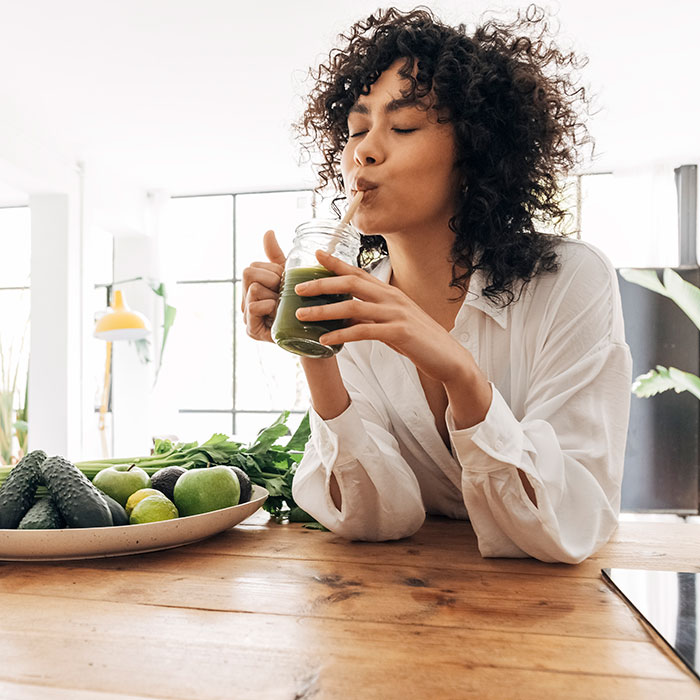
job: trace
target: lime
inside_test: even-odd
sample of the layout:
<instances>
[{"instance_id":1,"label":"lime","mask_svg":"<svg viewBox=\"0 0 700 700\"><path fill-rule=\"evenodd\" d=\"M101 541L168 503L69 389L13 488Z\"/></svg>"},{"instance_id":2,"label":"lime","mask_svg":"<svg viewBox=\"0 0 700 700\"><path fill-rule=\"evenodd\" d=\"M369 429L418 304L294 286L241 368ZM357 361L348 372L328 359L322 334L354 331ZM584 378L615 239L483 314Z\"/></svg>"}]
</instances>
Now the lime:
<instances>
[{"instance_id":1,"label":"lime","mask_svg":"<svg viewBox=\"0 0 700 700\"><path fill-rule=\"evenodd\" d=\"M174 519L178 517L178 511L174 503L162 494L156 495L148 495L137 503L133 509L130 516L130 524L138 524L156 522L166 520Z\"/></svg>"},{"instance_id":2,"label":"lime","mask_svg":"<svg viewBox=\"0 0 700 700\"><path fill-rule=\"evenodd\" d=\"M125 509L128 516L130 516L134 508L140 501L149 496L154 495L164 495L159 490L152 488L143 488L134 492L126 501Z\"/></svg>"}]
</instances>

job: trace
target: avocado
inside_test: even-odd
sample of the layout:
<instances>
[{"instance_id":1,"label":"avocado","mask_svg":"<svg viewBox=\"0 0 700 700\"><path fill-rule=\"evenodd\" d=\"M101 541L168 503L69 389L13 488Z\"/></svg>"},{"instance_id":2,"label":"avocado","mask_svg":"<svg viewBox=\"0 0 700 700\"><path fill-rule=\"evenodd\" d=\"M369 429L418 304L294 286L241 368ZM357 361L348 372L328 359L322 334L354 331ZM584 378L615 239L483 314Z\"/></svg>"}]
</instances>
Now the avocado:
<instances>
[{"instance_id":1,"label":"avocado","mask_svg":"<svg viewBox=\"0 0 700 700\"><path fill-rule=\"evenodd\" d=\"M238 467L230 465L228 466L235 473L238 478L240 487L240 494L239 505L247 502L250 500L252 492L252 484L250 479L244 471Z\"/></svg>"},{"instance_id":2,"label":"avocado","mask_svg":"<svg viewBox=\"0 0 700 700\"><path fill-rule=\"evenodd\" d=\"M15 529L33 504L36 490L41 481L40 466L46 458L46 454L40 449L29 453L18 462L10 471L9 475L0 488L0 528Z\"/></svg>"},{"instance_id":3,"label":"avocado","mask_svg":"<svg viewBox=\"0 0 700 700\"><path fill-rule=\"evenodd\" d=\"M89 480L83 473L68 460L60 456L54 456L45 460L41 465L40 469L43 480L58 509L65 520L68 527L82 528L89 527L101 527L114 525L110 509L103 495Z\"/></svg>"},{"instance_id":4,"label":"avocado","mask_svg":"<svg viewBox=\"0 0 700 700\"><path fill-rule=\"evenodd\" d=\"M42 497L31 507L19 523L18 529L61 529L66 525L52 497Z\"/></svg>"},{"instance_id":5,"label":"avocado","mask_svg":"<svg viewBox=\"0 0 700 700\"><path fill-rule=\"evenodd\" d=\"M174 490L175 484L179 477L188 470L177 466L165 467L155 472L151 477L151 487L163 493L169 500L173 501Z\"/></svg>"},{"instance_id":6,"label":"avocado","mask_svg":"<svg viewBox=\"0 0 700 700\"><path fill-rule=\"evenodd\" d=\"M106 501L112 516L112 524L115 526L129 525L129 518L124 507L118 502L107 494L100 492L105 501Z\"/></svg>"}]
</instances>

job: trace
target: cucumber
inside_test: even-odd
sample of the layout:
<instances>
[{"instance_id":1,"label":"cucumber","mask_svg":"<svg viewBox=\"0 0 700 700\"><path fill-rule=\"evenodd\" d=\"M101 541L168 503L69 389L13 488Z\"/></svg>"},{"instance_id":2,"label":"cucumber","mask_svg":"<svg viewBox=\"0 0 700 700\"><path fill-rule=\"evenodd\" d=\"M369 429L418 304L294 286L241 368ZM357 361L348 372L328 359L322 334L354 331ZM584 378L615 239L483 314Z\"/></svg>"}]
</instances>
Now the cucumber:
<instances>
[{"instance_id":1,"label":"cucumber","mask_svg":"<svg viewBox=\"0 0 700 700\"><path fill-rule=\"evenodd\" d=\"M40 467L42 478L49 492L68 527L80 528L112 526L113 522L110 509L102 494L77 467L68 460L60 456L54 456L45 460Z\"/></svg>"},{"instance_id":2,"label":"cucumber","mask_svg":"<svg viewBox=\"0 0 700 700\"><path fill-rule=\"evenodd\" d=\"M40 450L30 452L24 457L10 470L9 475L0 488L0 528L16 529L22 519L33 504L36 490L41 481L40 465L46 460L46 454Z\"/></svg>"},{"instance_id":3,"label":"cucumber","mask_svg":"<svg viewBox=\"0 0 700 700\"><path fill-rule=\"evenodd\" d=\"M101 494L110 509L114 526L121 526L129 524L129 518L124 507L118 502L105 493L101 492Z\"/></svg>"},{"instance_id":4,"label":"cucumber","mask_svg":"<svg viewBox=\"0 0 700 700\"><path fill-rule=\"evenodd\" d=\"M64 527L65 523L52 497L45 497L39 499L28 511L19 523L18 529L60 529Z\"/></svg>"}]
</instances>

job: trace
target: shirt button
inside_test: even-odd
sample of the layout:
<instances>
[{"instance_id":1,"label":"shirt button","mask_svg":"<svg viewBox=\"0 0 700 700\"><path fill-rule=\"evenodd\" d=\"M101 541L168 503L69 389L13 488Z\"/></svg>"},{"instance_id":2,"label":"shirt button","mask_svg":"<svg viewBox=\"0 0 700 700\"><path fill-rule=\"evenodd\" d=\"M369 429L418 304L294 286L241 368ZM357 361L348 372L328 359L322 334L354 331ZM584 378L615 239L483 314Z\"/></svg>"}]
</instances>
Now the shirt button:
<instances>
[{"instance_id":1,"label":"shirt button","mask_svg":"<svg viewBox=\"0 0 700 700\"><path fill-rule=\"evenodd\" d=\"M495 446L496 450L500 450L502 449L504 445L502 440L501 439L497 439L495 443Z\"/></svg>"},{"instance_id":2,"label":"shirt button","mask_svg":"<svg viewBox=\"0 0 700 700\"><path fill-rule=\"evenodd\" d=\"M467 332L460 334L460 340L463 342L468 342L470 338L470 334Z\"/></svg>"}]
</instances>

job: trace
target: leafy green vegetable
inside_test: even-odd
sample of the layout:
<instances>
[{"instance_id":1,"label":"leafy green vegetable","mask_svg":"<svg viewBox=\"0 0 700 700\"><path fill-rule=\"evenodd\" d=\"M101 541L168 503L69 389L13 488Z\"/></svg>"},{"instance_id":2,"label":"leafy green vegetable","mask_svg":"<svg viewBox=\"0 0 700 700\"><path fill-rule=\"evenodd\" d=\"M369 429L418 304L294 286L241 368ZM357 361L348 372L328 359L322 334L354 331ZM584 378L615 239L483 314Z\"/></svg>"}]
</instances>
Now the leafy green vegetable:
<instances>
[{"instance_id":1,"label":"leafy green vegetable","mask_svg":"<svg viewBox=\"0 0 700 700\"><path fill-rule=\"evenodd\" d=\"M285 411L268 427L260 431L254 441L246 446L229 439L226 434L216 433L205 442L174 443L166 439L155 439L152 455L129 458L116 458L74 463L91 481L100 470L115 464L135 464L151 475L163 467L178 466L188 469L220 465L238 466L248 475L252 483L266 488L270 494L263 507L279 522L290 518L291 513L304 513L294 502L292 494L292 481L310 434L308 412L303 418L298 428L285 445L278 444L281 439L290 433L287 423L290 411ZM0 485L9 472L9 468L0 468Z\"/></svg>"}]
</instances>

